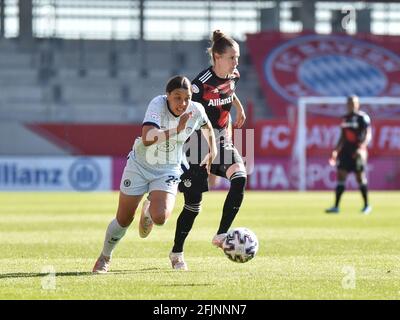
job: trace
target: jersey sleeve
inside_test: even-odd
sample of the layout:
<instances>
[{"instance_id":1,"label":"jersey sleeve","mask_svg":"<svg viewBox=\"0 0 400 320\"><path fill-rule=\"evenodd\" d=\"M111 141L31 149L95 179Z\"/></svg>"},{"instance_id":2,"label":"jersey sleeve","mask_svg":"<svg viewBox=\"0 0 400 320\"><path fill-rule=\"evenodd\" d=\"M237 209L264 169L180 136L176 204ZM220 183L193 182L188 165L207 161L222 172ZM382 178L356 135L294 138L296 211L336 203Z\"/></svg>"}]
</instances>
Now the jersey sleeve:
<instances>
[{"instance_id":1,"label":"jersey sleeve","mask_svg":"<svg viewBox=\"0 0 400 320\"><path fill-rule=\"evenodd\" d=\"M149 104L143 121L142 125L152 125L160 129L161 123L161 117L162 111L164 107L163 104L163 100L161 96L154 98Z\"/></svg>"},{"instance_id":2,"label":"jersey sleeve","mask_svg":"<svg viewBox=\"0 0 400 320\"><path fill-rule=\"evenodd\" d=\"M194 102L198 110L198 117L197 126L195 130L199 130L201 128L209 122L209 120L204 108L200 103Z\"/></svg>"},{"instance_id":3,"label":"jersey sleeve","mask_svg":"<svg viewBox=\"0 0 400 320\"><path fill-rule=\"evenodd\" d=\"M367 114L363 114L363 117L362 117L364 125L366 128L370 126L371 125L371 121L369 116Z\"/></svg>"},{"instance_id":4,"label":"jersey sleeve","mask_svg":"<svg viewBox=\"0 0 400 320\"><path fill-rule=\"evenodd\" d=\"M198 78L195 78L192 82L192 101L199 102L203 101L202 100L203 92L203 86L201 82Z\"/></svg>"}]
</instances>

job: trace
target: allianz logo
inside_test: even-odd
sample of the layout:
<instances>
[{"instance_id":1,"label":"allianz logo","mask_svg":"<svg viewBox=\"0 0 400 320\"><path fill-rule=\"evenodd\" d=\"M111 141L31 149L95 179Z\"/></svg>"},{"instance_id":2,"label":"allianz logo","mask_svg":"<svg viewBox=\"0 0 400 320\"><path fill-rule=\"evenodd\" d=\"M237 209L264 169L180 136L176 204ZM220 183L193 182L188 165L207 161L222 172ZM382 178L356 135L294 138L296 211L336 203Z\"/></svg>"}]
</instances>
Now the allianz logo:
<instances>
[{"instance_id":1,"label":"allianz logo","mask_svg":"<svg viewBox=\"0 0 400 320\"><path fill-rule=\"evenodd\" d=\"M69 169L68 174L69 181L71 185L75 190L82 191L86 191L95 190L99 185L102 179L102 175L101 170L97 163L89 158L79 158L73 163Z\"/></svg>"},{"instance_id":2,"label":"allianz logo","mask_svg":"<svg viewBox=\"0 0 400 320\"><path fill-rule=\"evenodd\" d=\"M25 186L32 185L49 185L56 186L62 184L62 170L59 168L35 168L23 167L16 163L0 163L0 185L21 185Z\"/></svg>"},{"instance_id":3,"label":"allianz logo","mask_svg":"<svg viewBox=\"0 0 400 320\"><path fill-rule=\"evenodd\" d=\"M95 190L99 185L102 179L101 169L97 163L89 158L79 158L67 164L64 162L59 163L55 162L46 165L40 162L29 163L29 160L23 161L4 161L0 162L0 187L42 188L61 189L68 189L72 188L79 191L86 191Z\"/></svg>"}]
</instances>

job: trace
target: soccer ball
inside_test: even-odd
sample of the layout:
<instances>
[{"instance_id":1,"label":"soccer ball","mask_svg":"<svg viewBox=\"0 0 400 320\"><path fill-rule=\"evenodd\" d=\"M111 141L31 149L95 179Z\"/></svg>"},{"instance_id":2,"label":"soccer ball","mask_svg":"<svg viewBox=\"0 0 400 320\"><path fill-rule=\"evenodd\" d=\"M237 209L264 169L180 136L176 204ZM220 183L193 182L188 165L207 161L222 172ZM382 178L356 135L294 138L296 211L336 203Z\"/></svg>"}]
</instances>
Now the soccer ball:
<instances>
[{"instance_id":1,"label":"soccer ball","mask_svg":"<svg viewBox=\"0 0 400 320\"><path fill-rule=\"evenodd\" d=\"M241 226L240 228L237 228L229 230L225 239L222 245L222 248L225 254L230 260L235 262L244 263L254 258L258 250L259 245L258 240L255 234L250 230Z\"/></svg>"}]
</instances>

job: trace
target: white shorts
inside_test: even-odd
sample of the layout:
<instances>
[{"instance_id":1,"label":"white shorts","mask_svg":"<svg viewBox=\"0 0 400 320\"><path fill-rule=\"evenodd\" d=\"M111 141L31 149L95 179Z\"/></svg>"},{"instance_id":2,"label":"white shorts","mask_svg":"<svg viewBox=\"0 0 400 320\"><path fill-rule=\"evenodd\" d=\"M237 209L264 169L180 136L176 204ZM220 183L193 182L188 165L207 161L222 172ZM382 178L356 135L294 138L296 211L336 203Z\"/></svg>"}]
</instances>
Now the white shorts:
<instances>
[{"instance_id":1,"label":"white shorts","mask_svg":"<svg viewBox=\"0 0 400 320\"><path fill-rule=\"evenodd\" d=\"M155 190L164 191L176 195L180 179L180 173L173 171L168 171L152 170L144 167L134 158L130 156L124 169L120 185L120 191L127 195L142 195Z\"/></svg>"}]
</instances>

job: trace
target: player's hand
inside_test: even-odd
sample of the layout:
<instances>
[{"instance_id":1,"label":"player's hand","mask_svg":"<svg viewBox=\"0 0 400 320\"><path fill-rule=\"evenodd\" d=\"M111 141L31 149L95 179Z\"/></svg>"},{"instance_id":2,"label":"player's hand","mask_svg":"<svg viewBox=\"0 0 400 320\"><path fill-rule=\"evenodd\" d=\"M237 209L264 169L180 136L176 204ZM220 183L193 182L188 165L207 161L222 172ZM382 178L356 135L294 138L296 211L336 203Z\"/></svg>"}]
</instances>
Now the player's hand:
<instances>
[{"instance_id":1,"label":"player's hand","mask_svg":"<svg viewBox=\"0 0 400 320\"><path fill-rule=\"evenodd\" d=\"M179 122L177 128L177 132L179 133L184 130L189 119L193 116L193 112L191 111L192 112L185 113L180 117Z\"/></svg>"},{"instance_id":2,"label":"player's hand","mask_svg":"<svg viewBox=\"0 0 400 320\"><path fill-rule=\"evenodd\" d=\"M235 124L234 122L234 128L241 128L243 125L246 119L246 117L245 113L243 109L241 109L241 110L237 112Z\"/></svg>"},{"instance_id":3,"label":"player's hand","mask_svg":"<svg viewBox=\"0 0 400 320\"><path fill-rule=\"evenodd\" d=\"M364 160L367 158L367 148L363 146L361 146L356 150L355 155L356 158L360 158Z\"/></svg>"},{"instance_id":4,"label":"player's hand","mask_svg":"<svg viewBox=\"0 0 400 320\"><path fill-rule=\"evenodd\" d=\"M335 150L333 150L331 156L328 161L330 166L332 166L332 167L336 165L338 152Z\"/></svg>"},{"instance_id":5,"label":"player's hand","mask_svg":"<svg viewBox=\"0 0 400 320\"><path fill-rule=\"evenodd\" d=\"M204 166L205 165L207 172L209 175L211 172L211 166L213 162L216 157L216 153L212 152L211 152L207 154L200 164L200 166Z\"/></svg>"}]
</instances>

